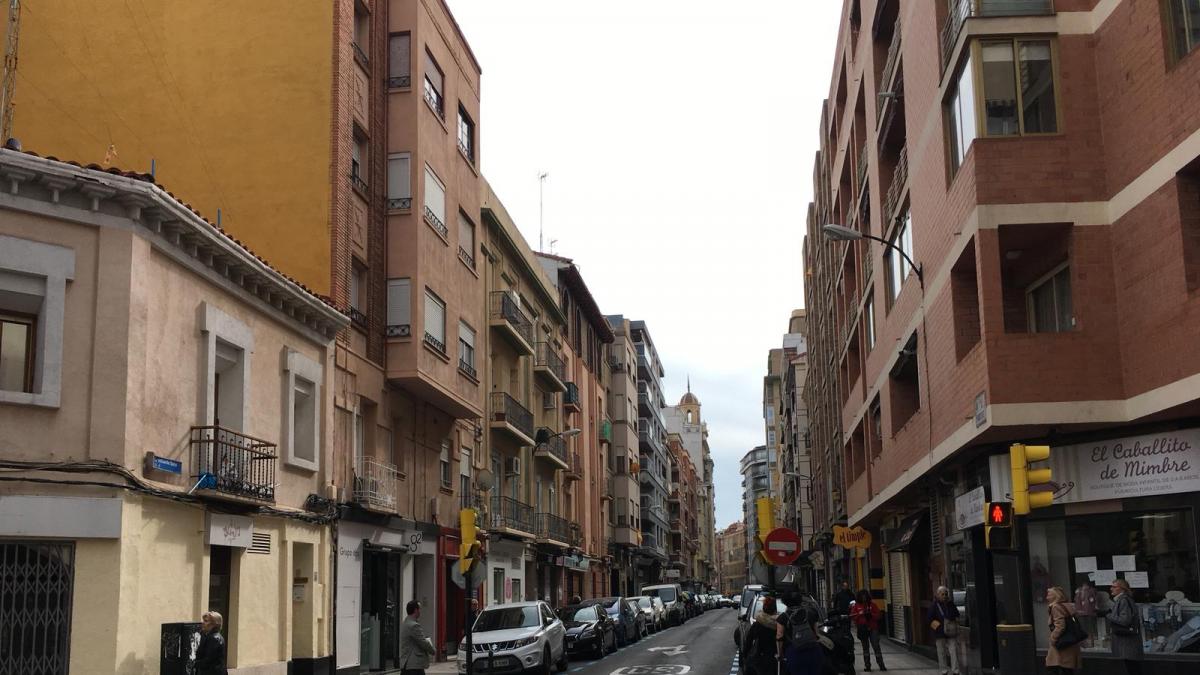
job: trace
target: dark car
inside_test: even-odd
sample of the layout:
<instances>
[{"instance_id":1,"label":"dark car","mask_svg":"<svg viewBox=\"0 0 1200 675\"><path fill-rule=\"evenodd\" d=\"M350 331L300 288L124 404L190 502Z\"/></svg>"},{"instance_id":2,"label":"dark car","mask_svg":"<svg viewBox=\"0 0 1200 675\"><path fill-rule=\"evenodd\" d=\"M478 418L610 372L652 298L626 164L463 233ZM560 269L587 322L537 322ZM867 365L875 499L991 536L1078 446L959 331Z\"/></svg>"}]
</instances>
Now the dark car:
<instances>
[{"instance_id":1,"label":"dark car","mask_svg":"<svg viewBox=\"0 0 1200 675\"><path fill-rule=\"evenodd\" d=\"M648 620L636 601L632 599L626 598L625 601L633 613L633 616L636 634L639 640L644 637L648 637L651 631Z\"/></svg>"},{"instance_id":2,"label":"dark car","mask_svg":"<svg viewBox=\"0 0 1200 675\"><path fill-rule=\"evenodd\" d=\"M595 600L604 607L608 615L616 625L617 640L618 646L624 646L641 639L637 631L636 618L639 613L631 608L626 597L610 597Z\"/></svg>"},{"instance_id":3,"label":"dark car","mask_svg":"<svg viewBox=\"0 0 1200 675\"><path fill-rule=\"evenodd\" d=\"M698 616L700 612L696 598L694 594L688 591L684 591L681 595L682 600L684 604L686 617L690 619Z\"/></svg>"},{"instance_id":4,"label":"dark car","mask_svg":"<svg viewBox=\"0 0 1200 675\"><path fill-rule=\"evenodd\" d=\"M565 645L568 654L573 655L584 653L592 654L597 658L617 649L615 625L602 606L594 603L589 603L561 608L555 612L566 628Z\"/></svg>"}]
</instances>

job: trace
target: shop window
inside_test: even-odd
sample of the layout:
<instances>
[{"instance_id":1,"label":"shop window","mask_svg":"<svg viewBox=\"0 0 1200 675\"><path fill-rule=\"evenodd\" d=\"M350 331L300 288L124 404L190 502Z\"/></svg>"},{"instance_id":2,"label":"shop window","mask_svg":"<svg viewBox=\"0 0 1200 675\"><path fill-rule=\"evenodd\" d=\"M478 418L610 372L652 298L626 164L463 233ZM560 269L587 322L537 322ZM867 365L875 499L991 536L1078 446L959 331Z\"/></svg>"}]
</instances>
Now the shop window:
<instances>
[{"instance_id":1,"label":"shop window","mask_svg":"<svg viewBox=\"0 0 1200 675\"><path fill-rule=\"evenodd\" d=\"M953 313L955 349L957 360L961 361L981 340L978 279L977 274L975 243L973 238L964 249L952 269L951 276L951 288Z\"/></svg>"},{"instance_id":2,"label":"shop window","mask_svg":"<svg viewBox=\"0 0 1200 675\"><path fill-rule=\"evenodd\" d=\"M1012 333L1053 332L1073 330L1076 322L1074 317L1069 262L1072 227L1068 224L1030 224L1026 225L1002 225L999 229L999 247L1005 332Z\"/></svg>"},{"instance_id":3,"label":"shop window","mask_svg":"<svg viewBox=\"0 0 1200 675\"><path fill-rule=\"evenodd\" d=\"M1034 616L1046 616L1045 591L1052 586L1061 586L1070 596L1095 593L1099 610L1112 606L1108 588L1114 578L1123 578L1132 588L1132 594L1142 616L1142 637L1148 654L1186 655L1200 661L1200 586L1193 512L1189 509L1165 508L1072 516L1050 520L1034 520L1029 523L1029 562ZM1106 621L1087 615L1079 617L1091 638L1083 644L1084 651L1105 654L1111 651L1111 630ZM1047 644L1048 628L1045 621L1034 621L1038 644Z\"/></svg>"},{"instance_id":4,"label":"shop window","mask_svg":"<svg viewBox=\"0 0 1200 675\"><path fill-rule=\"evenodd\" d=\"M895 436L920 408L919 373L917 353L918 335L913 333L905 344L890 372L888 384L889 392L891 427L891 435Z\"/></svg>"},{"instance_id":5,"label":"shop window","mask_svg":"<svg viewBox=\"0 0 1200 675\"><path fill-rule=\"evenodd\" d=\"M1167 26L1172 60L1178 61L1200 46L1200 0L1164 0L1167 20Z\"/></svg>"}]
</instances>

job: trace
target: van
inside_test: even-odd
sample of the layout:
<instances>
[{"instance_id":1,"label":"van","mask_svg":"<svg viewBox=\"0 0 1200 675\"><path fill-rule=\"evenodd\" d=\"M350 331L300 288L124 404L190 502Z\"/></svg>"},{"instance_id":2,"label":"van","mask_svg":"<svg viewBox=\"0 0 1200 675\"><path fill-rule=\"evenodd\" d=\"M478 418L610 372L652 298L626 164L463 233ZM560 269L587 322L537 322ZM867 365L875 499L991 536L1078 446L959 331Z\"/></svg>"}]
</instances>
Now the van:
<instances>
[{"instance_id":1,"label":"van","mask_svg":"<svg viewBox=\"0 0 1200 675\"><path fill-rule=\"evenodd\" d=\"M662 584L641 587L641 595L659 598L665 606L669 625L675 626L680 625L686 621L686 617L681 586L676 584Z\"/></svg>"}]
</instances>

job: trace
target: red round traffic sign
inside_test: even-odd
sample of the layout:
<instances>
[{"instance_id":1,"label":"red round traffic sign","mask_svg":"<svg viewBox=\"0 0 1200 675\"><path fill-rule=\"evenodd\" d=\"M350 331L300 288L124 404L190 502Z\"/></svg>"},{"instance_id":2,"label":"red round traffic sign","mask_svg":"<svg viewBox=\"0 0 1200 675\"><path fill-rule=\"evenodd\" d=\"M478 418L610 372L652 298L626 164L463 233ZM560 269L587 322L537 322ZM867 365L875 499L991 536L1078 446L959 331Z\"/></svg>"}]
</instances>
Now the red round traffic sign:
<instances>
[{"instance_id":1,"label":"red round traffic sign","mask_svg":"<svg viewBox=\"0 0 1200 675\"><path fill-rule=\"evenodd\" d=\"M769 533L764 541L763 554L770 563L777 565L787 565L795 561L800 555L802 551L801 539L796 532L788 528L776 528Z\"/></svg>"}]
</instances>

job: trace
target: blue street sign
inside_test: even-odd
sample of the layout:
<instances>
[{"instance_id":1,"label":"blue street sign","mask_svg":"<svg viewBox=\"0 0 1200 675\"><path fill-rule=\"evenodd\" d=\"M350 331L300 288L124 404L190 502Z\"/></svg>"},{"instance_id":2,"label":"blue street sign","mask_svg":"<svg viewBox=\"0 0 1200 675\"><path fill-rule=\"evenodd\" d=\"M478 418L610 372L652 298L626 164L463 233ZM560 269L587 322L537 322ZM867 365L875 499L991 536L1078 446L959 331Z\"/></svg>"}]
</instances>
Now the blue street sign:
<instances>
[{"instance_id":1,"label":"blue street sign","mask_svg":"<svg viewBox=\"0 0 1200 675\"><path fill-rule=\"evenodd\" d=\"M177 460L154 456L151 461L152 467L157 470L169 473L178 474L182 474L182 462Z\"/></svg>"}]
</instances>

